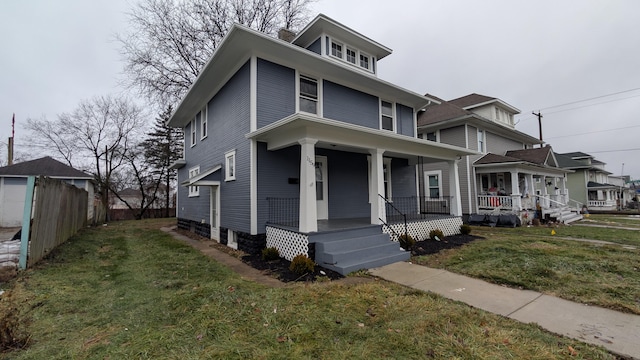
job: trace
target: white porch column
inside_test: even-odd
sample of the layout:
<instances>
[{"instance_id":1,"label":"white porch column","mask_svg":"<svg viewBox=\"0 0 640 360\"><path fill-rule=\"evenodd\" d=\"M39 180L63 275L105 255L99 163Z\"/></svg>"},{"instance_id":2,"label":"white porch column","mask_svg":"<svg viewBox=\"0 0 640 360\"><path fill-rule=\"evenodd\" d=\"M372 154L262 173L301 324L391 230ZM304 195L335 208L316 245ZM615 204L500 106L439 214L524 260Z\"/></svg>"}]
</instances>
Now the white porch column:
<instances>
[{"instance_id":1,"label":"white porch column","mask_svg":"<svg viewBox=\"0 0 640 360\"><path fill-rule=\"evenodd\" d=\"M379 195L384 196L385 192L384 185L384 181L383 156L384 150L380 149L370 149L369 151L371 155L371 162L369 178L371 179L369 198L371 199L370 210L370 218L371 224L381 224L383 220L386 223L386 215L385 202Z\"/></svg>"},{"instance_id":2,"label":"white porch column","mask_svg":"<svg viewBox=\"0 0 640 360\"><path fill-rule=\"evenodd\" d=\"M300 140L301 150L300 176L299 229L300 232L317 232L317 211L316 198L315 175L315 149L316 139L305 138Z\"/></svg>"},{"instance_id":3,"label":"white porch column","mask_svg":"<svg viewBox=\"0 0 640 360\"><path fill-rule=\"evenodd\" d=\"M518 172L514 171L510 171L511 177L511 186L512 210L515 211L520 211L522 207L521 204L521 196L519 187L519 183Z\"/></svg>"},{"instance_id":4,"label":"white porch column","mask_svg":"<svg viewBox=\"0 0 640 360\"><path fill-rule=\"evenodd\" d=\"M563 204L568 206L570 198L568 191L568 190L566 187L566 178L564 175L561 179L561 192L563 200Z\"/></svg>"},{"instance_id":5,"label":"white porch column","mask_svg":"<svg viewBox=\"0 0 640 360\"><path fill-rule=\"evenodd\" d=\"M449 168L449 192L451 199L450 210L450 214L454 216L462 216L462 207L461 200L460 183L458 166L459 160L448 160Z\"/></svg>"}]
</instances>

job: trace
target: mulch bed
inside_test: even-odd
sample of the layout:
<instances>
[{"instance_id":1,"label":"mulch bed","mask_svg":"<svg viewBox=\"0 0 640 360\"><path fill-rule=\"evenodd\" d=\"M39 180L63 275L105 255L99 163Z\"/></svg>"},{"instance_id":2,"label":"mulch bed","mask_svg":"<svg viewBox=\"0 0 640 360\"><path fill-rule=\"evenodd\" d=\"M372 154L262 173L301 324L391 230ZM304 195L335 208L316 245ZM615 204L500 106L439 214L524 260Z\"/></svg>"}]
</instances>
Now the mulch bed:
<instances>
[{"instance_id":1,"label":"mulch bed","mask_svg":"<svg viewBox=\"0 0 640 360\"><path fill-rule=\"evenodd\" d=\"M484 239L484 237L472 235L464 235L460 234L445 237L439 241L433 240L425 240L416 242L411 251L413 256L417 256L433 254L437 253L445 249L450 249L459 247L463 245L479 239Z\"/></svg>"}]
</instances>

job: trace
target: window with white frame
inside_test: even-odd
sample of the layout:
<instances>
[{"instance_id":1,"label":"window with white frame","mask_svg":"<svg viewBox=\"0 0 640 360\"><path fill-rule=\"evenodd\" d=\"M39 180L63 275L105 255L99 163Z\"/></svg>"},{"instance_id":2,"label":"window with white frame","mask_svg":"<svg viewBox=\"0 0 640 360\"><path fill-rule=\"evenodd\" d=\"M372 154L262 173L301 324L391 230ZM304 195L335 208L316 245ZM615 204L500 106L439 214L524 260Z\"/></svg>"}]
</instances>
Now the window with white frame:
<instances>
[{"instance_id":1,"label":"window with white frame","mask_svg":"<svg viewBox=\"0 0 640 360\"><path fill-rule=\"evenodd\" d=\"M207 137L208 133L208 111L206 106L204 107L200 113L201 133L201 139L203 139Z\"/></svg>"},{"instance_id":2,"label":"window with white frame","mask_svg":"<svg viewBox=\"0 0 640 360\"><path fill-rule=\"evenodd\" d=\"M299 84L299 107L300 111L314 114L318 114L318 80L305 76L300 75Z\"/></svg>"},{"instance_id":3,"label":"window with white frame","mask_svg":"<svg viewBox=\"0 0 640 360\"><path fill-rule=\"evenodd\" d=\"M381 129L392 131L394 131L394 118L393 103L382 100L380 101L381 117Z\"/></svg>"},{"instance_id":4,"label":"window with white frame","mask_svg":"<svg viewBox=\"0 0 640 360\"><path fill-rule=\"evenodd\" d=\"M484 130L478 129L477 136L478 142L478 146L477 150L484 153L485 151L485 134Z\"/></svg>"},{"instance_id":5,"label":"window with white frame","mask_svg":"<svg viewBox=\"0 0 640 360\"><path fill-rule=\"evenodd\" d=\"M188 196L191 197L199 196L199 186L189 186L188 189ZM198 166L190 169L189 170L189 177L190 179L200 174L200 167Z\"/></svg>"},{"instance_id":6,"label":"window with white frame","mask_svg":"<svg viewBox=\"0 0 640 360\"><path fill-rule=\"evenodd\" d=\"M442 194L441 171L424 171L424 179L425 197L433 199L439 199Z\"/></svg>"},{"instance_id":7,"label":"window with white frame","mask_svg":"<svg viewBox=\"0 0 640 360\"><path fill-rule=\"evenodd\" d=\"M364 68L365 69L370 70L370 57L367 55L361 53L360 56L360 67Z\"/></svg>"},{"instance_id":8,"label":"window with white frame","mask_svg":"<svg viewBox=\"0 0 640 360\"><path fill-rule=\"evenodd\" d=\"M357 56L357 51L350 48L347 48L346 51L346 61L352 64L356 64Z\"/></svg>"},{"instance_id":9,"label":"window with white frame","mask_svg":"<svg viewBox=\"0 0 640 360\"><path fill-rule=\"evenodd\" d=\"M333 41L331 43L331 55L337 57L341 59L343 58L343 45L337 42Z\"/></svg>"},{"instance_id":10,"label":"window with white frame","mask_svg":"<svg viewBox=\"0 0 640 360\"><path fill-rule=\"evenodd\" d=\"M435 132L430 132L426 133L426 140L432 141L436 142L437 140L437 133Z\"/></svg>"},{"instance_id":11,"label":"window with white frame","mask_svg":"<svg viewBox=\"0 0 640 360\"><path fill-rule=\"evenodd\" d=\"M225 154L225 181L229 181L236 180L236 150L233 150L226 153Z\"/></svg>"},{"instance_id":12,"label":"window with white frame","mask_svg":"<svg viewBox=\"0 0 640 360\"><path fill-rule=\"evenodd\" d=\"M191 122L190 131L191 129L191 147L195 146L196 145L197 137L196 128L197 124L197 120L199 116L199 112L198 114Z\"/></svg>"}]
</instances>

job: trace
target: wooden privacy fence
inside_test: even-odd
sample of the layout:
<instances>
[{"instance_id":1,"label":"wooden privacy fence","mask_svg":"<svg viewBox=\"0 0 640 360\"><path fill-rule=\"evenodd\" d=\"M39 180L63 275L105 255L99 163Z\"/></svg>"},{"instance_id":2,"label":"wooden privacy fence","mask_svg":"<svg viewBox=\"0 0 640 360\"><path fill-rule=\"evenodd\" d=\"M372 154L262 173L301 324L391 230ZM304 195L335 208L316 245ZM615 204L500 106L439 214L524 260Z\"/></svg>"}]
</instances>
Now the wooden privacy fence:
<instances>
[{"instance_id":1,"label":"wooden privacy fence","mask_svg":"<svg viewBox=\"0 0 640 360\"><path fill-rule=\"evenodd\" d=\"M68 184L62 181L40 176L35 186L30 189L29 184L33 184L31 177L28 182L22 233L20 267L25 268L34 264L40 260L56 247L66 241L80 229L87 225L88 193L84 190ZM35 202L29 199L30 192L35 196ZM32 224L28 221L33 214Z\"/></svg>"}]
</instances>

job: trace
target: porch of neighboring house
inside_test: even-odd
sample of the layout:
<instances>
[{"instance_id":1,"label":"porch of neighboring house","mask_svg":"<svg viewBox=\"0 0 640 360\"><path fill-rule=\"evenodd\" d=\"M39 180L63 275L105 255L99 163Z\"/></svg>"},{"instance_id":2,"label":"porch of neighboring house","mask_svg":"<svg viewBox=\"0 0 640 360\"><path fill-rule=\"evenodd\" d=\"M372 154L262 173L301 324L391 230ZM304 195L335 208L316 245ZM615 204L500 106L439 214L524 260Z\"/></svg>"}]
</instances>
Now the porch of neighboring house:
<instances>
[{"instance_id":1,"label":"porch of neighboring house","mask_svg":"<svg viewBox=\"0 0 640 360\"><path fill-rule=\"evenodd\" d=\"M588 202L587 206L590 211L608 211L617 210L619 206L618 202L620 197L620 187L608 184L602 184L593 182L589 182L587 186L588 196Z\"/></svg>"},{"instance_id":2,"label":"porch of neighboring house","mask_svg":"<svg viewBox=\"0 0 640 360\"><path fill-rule=\"evenodd\" d=\"M566 179L563 172L555 171L545 174L538 170L534 173L529 169L513 169L509 170L482 168L476 168L476 187L478 192L476 203L479 214L512 214L520 217L521 223L526 223L536 217L546 220L552 220L567 223L582 219L580 212L583 204L571 199L566 184Z\"/></svg>"}]
</instances>

